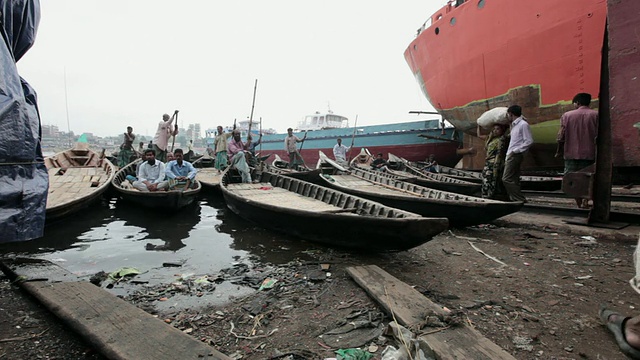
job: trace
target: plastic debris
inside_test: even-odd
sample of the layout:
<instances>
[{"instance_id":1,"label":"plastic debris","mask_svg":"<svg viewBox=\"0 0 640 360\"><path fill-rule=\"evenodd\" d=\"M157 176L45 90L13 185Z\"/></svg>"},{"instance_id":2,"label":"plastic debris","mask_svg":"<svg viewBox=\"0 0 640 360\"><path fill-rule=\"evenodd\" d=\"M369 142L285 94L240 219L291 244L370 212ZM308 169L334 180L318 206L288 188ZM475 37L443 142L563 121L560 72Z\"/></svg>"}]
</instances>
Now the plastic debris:
<instances>
[{"instance_id":1,"label":"plastic debris","mask_svg":"<svg viewBox=\"0 0 640 360\"><path fill-rule=\"evenodd\" d=\"M337 360L367 360L373 357L374 355L364 350L356 348L351 348L349 349L341 349L334 351L338 355Z\"/></svg>"},{"instance_id":2,"label":"plastic debris","mask_svg":"<svg viewBox=\"0 0 640 360\"><path fill-rule=\"evenodd\" d=\"M258 290L260 290L269 289L273 287L277 281L277 279L267 278L262 282Z\"/></svg>"},{"instance_id":3,"label":"plastic debris","mask_svg":"<svg viewBox=\"0 0 640 360\"><path fill-rule=\"evenodd\" d=\"M117 280L124 277L137 275L141 273L138 269L130 267L123 267L113 272L109 273L109 278L113 280Z\"/></svg>"}]
</instances>

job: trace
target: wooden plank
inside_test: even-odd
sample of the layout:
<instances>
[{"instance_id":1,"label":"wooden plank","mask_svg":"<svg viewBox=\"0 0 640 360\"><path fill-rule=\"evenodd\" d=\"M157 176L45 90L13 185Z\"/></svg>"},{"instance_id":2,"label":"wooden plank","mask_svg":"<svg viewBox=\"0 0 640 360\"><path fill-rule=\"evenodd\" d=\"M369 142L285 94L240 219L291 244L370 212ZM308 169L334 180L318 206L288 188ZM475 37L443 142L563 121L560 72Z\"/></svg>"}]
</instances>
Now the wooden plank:
<instances>
[{"instance_id":1,"label":"wooden plank","mask_svg":"<svg viewBox=\"0 0 640 360\"><path fill-rule=\"evenodd\" d=\"M347 271L356 282L389 313L393 314L398 323L406 327L415 327L424 322L428 315L445 315L446 313L442 308L405 283L392 276L377 266L373 265L348 267ZM515 358L485 337L477 331L466 326L449 328L435 333L420 336L431 348L440 360L469 359L481 360L502 359L516 360Z\"/></svg>"},{"instance_id":2,"label":"wooden plank","mask_svg":"<svg viewBox=\"0 0 640 360\"><path fill-rule=\"evenodd\" d=\"M176 359L214 359L231 360L226 355L169 325L138 308L111 294L103 289L85 281L81 282L76 281L68 282L36 281L20 282L20 286L40 301L51 311L87 340L109 359L171 360ZM11 273L17 275L33 273L33 269L25 272L25 268L13 267ZM50 263L43 268L48 271L57 266ZM59 277L60 270L53 270ZM7 266L3 266L3 271L7 270Z\"/></svg>"}]
</instances>

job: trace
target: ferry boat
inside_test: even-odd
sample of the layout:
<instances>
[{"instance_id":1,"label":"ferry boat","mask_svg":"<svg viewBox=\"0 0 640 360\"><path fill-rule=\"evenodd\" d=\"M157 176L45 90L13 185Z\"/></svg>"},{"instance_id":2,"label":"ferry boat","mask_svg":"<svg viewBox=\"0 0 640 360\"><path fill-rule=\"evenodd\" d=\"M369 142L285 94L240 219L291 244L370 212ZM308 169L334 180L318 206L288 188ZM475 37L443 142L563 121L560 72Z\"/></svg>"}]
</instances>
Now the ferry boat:
<instances>
[{"instance_id":1,"label":"ferry boat","mask_svg":"<svg viewBox=\"0 0 640 360\"><path fill-rule=\"evenodd\" d=\"M495 107L517 104L523 107L523 113L530 123L535 143L525 159L524 168L562 168L562 159L554 158L559 121L562 113L573 109L572 98L576 93L585 92L593 94L592 107L598 109L601 74L603 42L607 17L607 0L546 0L524 1L502 0L452 0L430 17L404 52L405 59L425 96L441 115L459 130L466 133L464 147L478 150L477 154L463 158L463 168L482 169L484 162L483 142L476 137L476 119L484 112Z\"/></svg>"},{"instance_id":2,"label":"ferry boat","mask_svg":"<svg viewBox=\"0 0 640 360\"><path fill-rule=\"evenodd\" d=\"M366 148L373 154L381 153L386 158L390 152L412 161L424 161L430 154L434 154L438 162L445 165L454 166L461 157L456 153L461 141L460 134L451 126L447 126L438 119L406 122L380 125L348 126L348 118L335 114L331 111L319 112L306 116L297 125L294 134L300 138L307 134L305 141L297 145L306 164L312 166L316 164L319 158L319 150L331 155L338 138L342 138L342 143L346 146L350 146L353 138L354 145L350 152L352 158L358 155L362 148ZM284 147L284 140L287 134L265 134L263 129L262 145L257 147L261 155L276 154L285 160L289 159ZM212 149L215 136L215 131L207 131L207 143ZM257 140L258 127L254 121L251 128L252 137ZM246 140L247 122L237 126L243 133L242 138Z\"/></svg>"}]
</instances>

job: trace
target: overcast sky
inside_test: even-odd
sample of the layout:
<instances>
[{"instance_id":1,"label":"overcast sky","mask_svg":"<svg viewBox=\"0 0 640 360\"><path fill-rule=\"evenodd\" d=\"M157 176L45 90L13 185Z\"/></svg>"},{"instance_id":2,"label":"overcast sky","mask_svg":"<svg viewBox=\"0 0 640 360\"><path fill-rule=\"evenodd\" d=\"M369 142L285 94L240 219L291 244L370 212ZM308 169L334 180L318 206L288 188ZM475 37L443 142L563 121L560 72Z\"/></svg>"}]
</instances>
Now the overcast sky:
<instances>
[{"instance_id":1,"label":"overcast sky","mask_svg":"<svg viewBox=\"0 0 640 360\"><path fill-rule=\"evenodd\" d=\"M447 2L436 0L408 0L396 2L374 2L361 0L287 1L143 0L41 0L42 17L35 45L18 64L20 74L38 91L42 124L53 124L67 130L67 114L65 106L65 69L70 128L76 133L89 132L102 136L120 134L131 124L135 133L152 135L162 115L180 109L179 124L201 123L203 130L249 117L255 80L258 80L254 119L263 118L263 127L282 131L312 112L330 110L349 118L352 126L357 114L360 125L379 124L433 118L407 114L412 110L434 110L422 94L403 56L403 52L427 18Z\"/></svg>"}]
</instances>

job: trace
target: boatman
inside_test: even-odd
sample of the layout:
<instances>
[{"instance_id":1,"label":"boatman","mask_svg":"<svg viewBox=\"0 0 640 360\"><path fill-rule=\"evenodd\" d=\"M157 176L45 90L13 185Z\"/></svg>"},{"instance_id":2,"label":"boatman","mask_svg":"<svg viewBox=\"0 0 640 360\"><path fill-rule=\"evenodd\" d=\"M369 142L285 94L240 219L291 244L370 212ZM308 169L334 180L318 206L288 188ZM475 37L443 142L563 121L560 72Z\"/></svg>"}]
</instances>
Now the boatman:
<instances>
[{"instance_id":1,"label":"boatman","mask_svg":"<svg viewBox=\"0 0 640 360\"><path fill-rule=\"evenodd\" d=\"M134 148L133 143L135 139L135 135L132 133L133 129L131 126L127 126L127 131L124 135L124 140L121 146L118 158L118 166L121 168L125 166L130 162L131 158L134 154Z\"/></svg>"},{"instance_id":2,"label":"boatman","mask_svg":"<svg viewBox=\"0 0 640 360\"><path fill-rule=\"evenodd\" d=\"M166 157L169 137L178 135L178 126L176 122L175 127L176 128L172 129L172 124L177 115L179 111L176 109L171 117L167 114L163 114L163 120L159 122L157 130L153 140L153 149L155 150L156 156L159 161L166 162Z\"/></svg>"},{"instance_id":3,"label":"boatman","mask_svg":"<svg viewBox=\"0 0 640 360\"><path fill-rule=\"evenodd\" d=\"M166 175L164 163L156 159L154 150L148 148L145 152L146 161L141 163L138 168L137 174L138 180L133 182L133 187L144 192L153 192L167 189L168 183L165 179Z\"/></svg>"},{"instance_id":4,"label":"boatman","mask_svg":"<svg viewBox=\"0 0 640 360\"><path fill-rule=\"evenodd\" d=\"M299 165L303 165L304 161L302 157L297 148L297 142L303 142L306 138L307 134L306 131L303 138L301 139L294 135L293 136L293 131L292 127L287 129L288 134L284 141L285 145L285 150L289 156L289 168L294 169Z\"/></svg>"},{"instance_id":5,"label":"boatman","mask_svg":"<svg viewBox=\"0 0 640 360\"><path fill-rule=\"evenodd\" d=\"M502 180L504 186L511 201L527 202L521 191L520 182L521 165L526 152L533 144L533 140L530 128L522 114L522 108L518 105L511 105L507 111L507 117L511 124L510 140L506 155L505 166Z\"/></svg>"},{"instance_id":6,"label":"boatman","mask_svg":"<svg viewBox=\"0 0 640 360\"><path fill-rule=\"evenodd\" d=\"M243 183L251 183L250 170L246 160L245 151L248 151L247 147L241 140L241 134L239 130L233 130L232 134L234 138L228 143L228 147L227 151L229 155L231 163L231 166L235 167L241 175Z\"/></svg>"},{"instance_id":7,"label":"boatman","mask_svg":"<svg viewBox=\"0 0 640 360\"><path fill-rule=\"evenodd\" d=\"M591 95L587 93L578 93L573 99L574 110L569 111L562 115L561 120L561 126L557 137L558 145L558 149L555 155L557 157L563 156L565 165L564 173L576 172L593 164L595 160L596 150L596 142L598 127L598 112L589 108L591 100ZM575 198L576 203L579 208L588 208L588 199L579 198Z\"/></svg>"},{"instance_id":8,"label":"boatman","mask_svg":"<svg viewBox=\"0 0 640 360\"><path fill-rule=\"evenodd\" d=\"M174 151L175 159L167 163L166 168L166 176L169 181L169 186L171 189L178 188L186 189L195 187L195 179L197 171L190 162L184 160L183 150L179 148Z\"/></svg>"},{"instance_id":9,"label":"boatman","mask_svg":"<svg viewBox=\"0 0 640 360\"><path fill-rule=\"evenodd\" d=\"M227 140L233 135L230 133L225 134L222 126L217 126L217 134L214 140L215 162L215 168L220 172L226 168L228 163L227 153L228 145Z\"/></svg>"},{"instance_id":10,"label":"boatman","mask_svg":"<svg viewBox=\"0 0 640 360\"><path fill-rule=\"evenodd\" d=\"M342 140L343 139L339 138L337 139L337 143L333 148L333 152L335 160L341 165L344 166L348 166L348 165L346 157L347 151L351 148L342 144Z\"/></svg>"}]
</instances>

